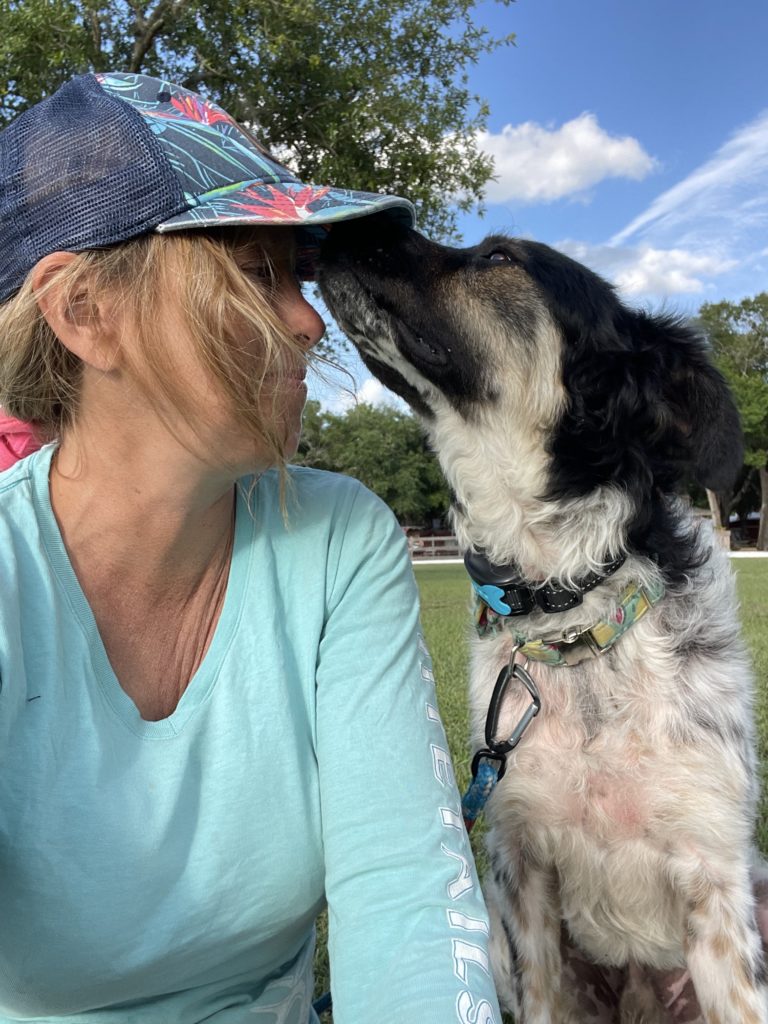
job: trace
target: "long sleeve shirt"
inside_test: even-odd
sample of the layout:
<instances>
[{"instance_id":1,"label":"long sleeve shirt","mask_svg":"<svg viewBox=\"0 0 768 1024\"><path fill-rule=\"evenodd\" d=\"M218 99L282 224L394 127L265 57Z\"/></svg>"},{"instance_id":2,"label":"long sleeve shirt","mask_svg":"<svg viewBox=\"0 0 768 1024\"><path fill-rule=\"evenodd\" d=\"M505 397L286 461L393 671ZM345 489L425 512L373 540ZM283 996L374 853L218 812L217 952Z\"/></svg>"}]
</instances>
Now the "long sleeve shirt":
<instances>
[{"instance_id":1,"label":"long sleeve shirt","mask_svg":"<svg viewBox=\"0 0 768 1024\"><path fill-rule=\"evenodd\" d=\"M488 922L460 813L447 744L437 711L430 660L419 631L417 596L401 530L386 507L354 480L301 468L290 470L287 523L281 514L276 472L239 486L233 556L224 604L210 647L170 717L144 721L112 670L92 613L70 562L49 501L50 445L0 475L0 1024L19 1020L74 1024L303 1024L316 1019L311 1009L314 921L327 900L334 1024L498 1024L500 1018L487 957Z\"/></svg>"}]
</instances>

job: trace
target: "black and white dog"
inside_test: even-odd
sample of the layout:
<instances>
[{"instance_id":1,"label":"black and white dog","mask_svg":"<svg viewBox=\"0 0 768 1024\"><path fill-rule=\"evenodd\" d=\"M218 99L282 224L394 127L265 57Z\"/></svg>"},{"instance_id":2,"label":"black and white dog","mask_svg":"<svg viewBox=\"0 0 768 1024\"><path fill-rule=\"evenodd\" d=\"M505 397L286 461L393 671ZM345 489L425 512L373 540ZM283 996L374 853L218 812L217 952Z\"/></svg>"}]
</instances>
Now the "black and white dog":
<instances>
[{"instance_id":1,"label":"black and white dog","mask_svg":"<svg viewBox=\"0 0 768 1024\"><path fill-rule=\"evenodd\" d=\"M688 967L708 1024L767 1024L768 996L750 880L756 789L751 670L740 632L728 558L676 493L688 479L717 490L728 485L741 465L740 429L734 404L699 335L679 320L628 309L598 275L544 245L498 235L466 250L440 246L407 229L368 219L334 228L321 255L320 284L329 308L375 375L410 404L422 420L453 491L454 526L484 598L472 657L471 700L475 748L481 745L489 699L501 669L524 662L542 704L488 804L490 873L486 890L494 922L494 969L501 997L524 1024L551 1024L584 1019L561 971L560 928L591 962L615 966ZM531 701L525 686L510 685L500 713L498 735L509 736ZM643 1007L646 994L627 988L620 1019L655 1020Z\"/></svg>"}]
</instances>

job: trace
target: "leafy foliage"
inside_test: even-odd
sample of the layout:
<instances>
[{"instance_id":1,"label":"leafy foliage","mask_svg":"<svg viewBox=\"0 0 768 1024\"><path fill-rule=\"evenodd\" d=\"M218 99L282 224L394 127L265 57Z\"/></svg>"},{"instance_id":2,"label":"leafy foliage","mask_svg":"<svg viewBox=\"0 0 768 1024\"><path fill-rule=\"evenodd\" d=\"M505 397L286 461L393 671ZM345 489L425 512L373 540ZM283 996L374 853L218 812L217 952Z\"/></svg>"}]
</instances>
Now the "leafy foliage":
<instances>
[{"instance_id":1,"label":"leafy foliage","mask_svg":"<svg viewBox=\"0 0 768 1024\"><path fill-rule=\"evenodd\" d=\"M736 303L723 301L702 306L699 317L709 336L715 361L731 387L741 417L745 440L745 464L759 473L762 495L762 518L757 548L764 549L768 546L768 431L768 292L764 292ZM745 482L749 483L752 476L747 476Z\"/></svg>"},{"instance_id":2,"label":"leafy foliage","mask_svg":"<svg viewBox=\"0 0 768 1024\"><path fill-rule=\"evenodd\" d=\"M403 193L416 203L424 229L446 238L455 232L456 209L468 209L481 200L483 187L492 173L492 161L477 148L477 132L486 126L488 107L467 88L467 69L481 54L512 42L512 35L499 39L474 22L476 0L152 0L0 0L3 45L0 49L0 127L74 75L92 70L139 71L166 77L214 99L238 119L256 127L261 139L306 180L363 190Z\"/></svg>"},{"instance_id":3,"label":"leafy foliage","mask_svg":"<svg viewBox=\"0 0 768 1024\"><path fill-rule=\"evenodd\" d=\"M449 496L436 459L429 449L418 423L412 415L389 408L359 404L342 416L322 411L318 401L309 401L305 410L303 431L298 453L294 461L298 464L344 473L357 478L377 494L390 506L402 524L420 525L445 515L449 505Z\"/></svg>"},{"instance_id":4,"label":"leafy foliage","mask_svg":"<svg viewBox=\"0 0 768 1024\"><path fill-rule=\"evenodd\" d=\"M731 387L741 416L747 448L745 460L751 466L765 466L768 461L768 291L751 298L745 298L740 303L722 302L702 306L699 316L708 331L715 360Z\"/></svg>"}]
</instances>

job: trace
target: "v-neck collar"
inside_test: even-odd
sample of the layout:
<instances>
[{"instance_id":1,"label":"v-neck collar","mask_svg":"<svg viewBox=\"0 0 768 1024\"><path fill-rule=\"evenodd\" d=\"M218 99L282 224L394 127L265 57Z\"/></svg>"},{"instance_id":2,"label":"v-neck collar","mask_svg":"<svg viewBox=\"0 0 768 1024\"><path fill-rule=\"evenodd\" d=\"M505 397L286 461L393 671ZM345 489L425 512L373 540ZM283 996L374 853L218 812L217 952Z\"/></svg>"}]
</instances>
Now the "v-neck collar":
<instances>
[{"instance_id":1,"label":"v-neck collar","mask_svg":"<svg viewBox=\"0 0 768 1024\"><path fill-rule=\"evenodd\" d=\"M51 504L49 480L51 461L57 446L53 444L44 448L33 457L35 464L32 476L33 499L47 556L69 606L86 638L96 680L113 712L137 735L159 739L176 735L212 692L228 649L234 637L243 605L242 597L249 574L254 521L240 487L236 487L235 530L231 562L223 606L208 649L171 715L156 721L148 721L142 718L134 702L122 687L111 665L93 613L74 571Z\"/></svg>"}]
</instances>

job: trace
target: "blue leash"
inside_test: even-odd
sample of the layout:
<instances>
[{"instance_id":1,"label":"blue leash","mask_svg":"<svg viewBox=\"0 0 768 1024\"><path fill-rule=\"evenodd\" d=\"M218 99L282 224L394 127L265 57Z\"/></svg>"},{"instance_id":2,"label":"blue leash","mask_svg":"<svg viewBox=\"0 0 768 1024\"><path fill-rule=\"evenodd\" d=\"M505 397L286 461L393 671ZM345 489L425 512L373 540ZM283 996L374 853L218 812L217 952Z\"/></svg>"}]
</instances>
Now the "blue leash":
<instances>
[{"instance_id":1,"label":"blue leash","mask_svg":"<svg viewBox=\"0 0 768 1024\"><path fill-rule=\"evenodd\" d=\"M332 1002L331 993L327 992L319 998L313 1003L313 1009L318 1017L332 1008Z\"/></svg>"},{"instance_id":2,"label":"blue leash","mask_svg":"<svg viewBox=\"0 0 768 1024\"><path fill-rule=\"evenodd\" d=\"M468 833L472 830L476 821L499 780L503 777L506 766L505 759L491 755L489 751L479 751L473 761L471 781L462 799L462 811L464 823Z\"/></svg>"}]
</instances>

